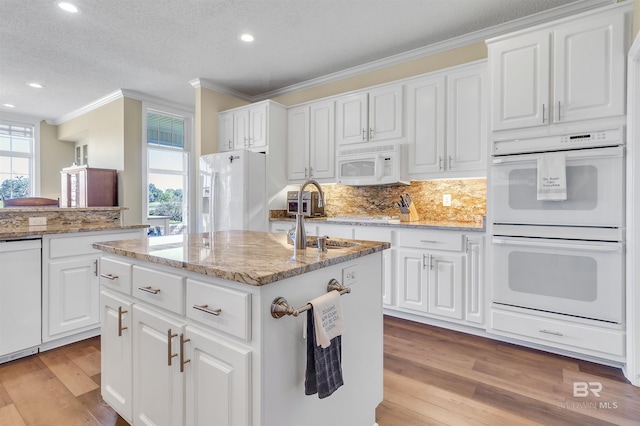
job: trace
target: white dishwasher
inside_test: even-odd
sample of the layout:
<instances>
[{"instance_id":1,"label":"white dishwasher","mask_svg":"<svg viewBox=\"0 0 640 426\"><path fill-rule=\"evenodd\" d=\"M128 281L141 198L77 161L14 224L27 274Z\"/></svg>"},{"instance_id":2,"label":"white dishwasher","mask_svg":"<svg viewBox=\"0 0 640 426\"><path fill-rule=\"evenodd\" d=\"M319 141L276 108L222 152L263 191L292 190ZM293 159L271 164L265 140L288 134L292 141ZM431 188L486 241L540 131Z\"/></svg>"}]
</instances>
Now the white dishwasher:
<instances>
[{"instance_id":1,"label":"white dishwasher","mask_svg":"<svg viewBox=\"0 0 640 426\"><path fill-rule=\"evenodd\" d=\"M37 352L37 348L41 343L41 250L42 244L41 239L18 240L0 241L0 363Z\"/></svg>"}]
</instances>

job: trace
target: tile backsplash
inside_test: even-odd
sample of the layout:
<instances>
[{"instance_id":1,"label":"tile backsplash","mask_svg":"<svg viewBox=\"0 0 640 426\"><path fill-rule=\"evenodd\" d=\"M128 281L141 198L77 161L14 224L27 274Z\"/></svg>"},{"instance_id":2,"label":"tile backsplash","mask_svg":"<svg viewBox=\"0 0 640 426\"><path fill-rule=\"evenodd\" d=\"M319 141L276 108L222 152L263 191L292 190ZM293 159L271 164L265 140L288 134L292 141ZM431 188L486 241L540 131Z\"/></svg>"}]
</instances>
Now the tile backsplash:
<instances>
[{"instance_id":1,"label":"tile backsplash","mask_svg":"<svg viewBox=\"0 0 640 426\"><path fill-rule=\"evenodd\" d=\"M412 181L409 186L379 186L353 187L341 185L322 185L326 198L325 212L329 217L344 215L386 215L390 216L399 215L400 211L396 205L400 195L408 193L416 207L421 220L470 222L471 223L481 223L483 218L486 214L486 179L481 177L476 179L462 179L419 181ZM451 206L447 207L443 206L443 194L451 194Z\"/></svg>"}]
</instances>

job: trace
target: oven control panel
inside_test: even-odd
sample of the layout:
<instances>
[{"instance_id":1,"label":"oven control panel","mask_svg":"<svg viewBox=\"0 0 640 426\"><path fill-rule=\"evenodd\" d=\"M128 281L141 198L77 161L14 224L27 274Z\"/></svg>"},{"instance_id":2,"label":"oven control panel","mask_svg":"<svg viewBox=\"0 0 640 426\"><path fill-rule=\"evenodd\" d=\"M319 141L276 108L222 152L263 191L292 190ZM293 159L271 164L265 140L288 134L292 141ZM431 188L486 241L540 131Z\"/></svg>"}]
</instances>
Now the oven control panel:
<instances>
[{"instance_id":1,"label":"oven control panel","mask_svg":"<svg viewBox=\"0 0 640 426\"><path fill-rule=\"evenodd\" d=\"M622 128L616 128L614 129L561 135L555 135L542 137L526 138L507 140L495 140L494 143L493 155L503 155L561 150L622 145L624 141Z\"/></svg>"}]
</instances>

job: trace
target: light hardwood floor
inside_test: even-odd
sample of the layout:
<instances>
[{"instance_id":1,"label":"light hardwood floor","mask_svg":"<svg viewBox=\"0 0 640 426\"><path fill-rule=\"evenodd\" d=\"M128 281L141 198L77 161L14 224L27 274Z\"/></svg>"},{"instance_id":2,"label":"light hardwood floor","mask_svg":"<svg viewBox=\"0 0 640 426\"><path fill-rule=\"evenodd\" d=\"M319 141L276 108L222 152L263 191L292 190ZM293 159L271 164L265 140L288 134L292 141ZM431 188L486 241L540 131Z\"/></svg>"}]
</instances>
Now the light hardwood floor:
<instances>
[{"instance_id":1,"label":"light hardwood floor","mask_svg":"<svg viewBox=\"0 0 640 426\"><path fill-rule=\"evenodd\" d=\"M619 370L612 368L403 320L385 317L384 400L377 409L377 420L380 426L450 425L640 425L640 388L629 385ZM100 398L100 338L94 338L0 365L0 426L22 425L65 426L85 425L120 426L128 425ZM603 385L599 397L573 397L573 382L598 382Z\"/></svg>"}]
</instances>

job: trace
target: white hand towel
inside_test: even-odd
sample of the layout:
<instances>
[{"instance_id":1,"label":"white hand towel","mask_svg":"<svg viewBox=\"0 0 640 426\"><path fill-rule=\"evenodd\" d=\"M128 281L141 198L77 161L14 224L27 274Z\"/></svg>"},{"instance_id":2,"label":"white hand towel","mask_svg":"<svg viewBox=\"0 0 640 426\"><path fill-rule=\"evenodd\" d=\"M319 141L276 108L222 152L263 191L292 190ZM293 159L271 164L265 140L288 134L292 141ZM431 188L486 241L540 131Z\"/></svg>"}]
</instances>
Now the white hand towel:
<instances>
[{"instance_id":1,"label":"white hand towel","mask_svg":"<svg viewBox=\"0 0 640 426\"><path fill-rule=\"evenodd\" d=\"M545 200L562 201L567 199L566 166L565 154L561 153L555 153L553 154L542 154L538 157L537 164L537 200Z\"/></svg>"},{"instance_id":2,"label":"white hand towel","mask_svg":"<svg viewBox=\"0 0 640 426\"><path fill-rule=\"evenodd\" d=\"M331 340L336 337L341 335L344 331L344 327L342 315L342 310L340 302L340 293L334 290L314 299L309 302L313 307L316 343L323 348L328 348L331 344Z\"/></svg>"}]
</instances>

